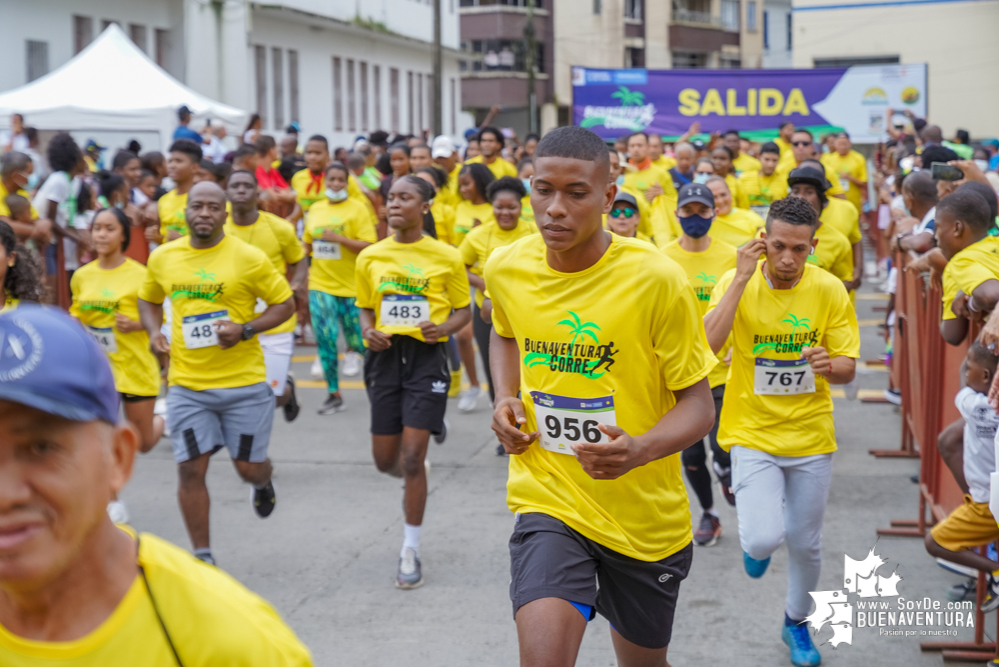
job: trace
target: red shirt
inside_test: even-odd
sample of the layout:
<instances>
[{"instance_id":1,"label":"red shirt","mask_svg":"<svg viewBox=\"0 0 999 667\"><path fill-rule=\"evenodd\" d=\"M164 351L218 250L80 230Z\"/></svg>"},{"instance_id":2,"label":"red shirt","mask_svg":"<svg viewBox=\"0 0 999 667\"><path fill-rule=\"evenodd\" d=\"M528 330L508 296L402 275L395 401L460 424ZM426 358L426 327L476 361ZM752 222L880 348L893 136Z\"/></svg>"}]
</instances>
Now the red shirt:
<instances>
[{"instance_id":1,"label":"red shirt","mask_svg":"<svg viewBox=\"0 0 999 667\"><path fill-rule=\"evenodd\" d=\"M281 188L288 188L289 185L275 168L266 169L261 165L256 168L255 175L260 189Z\"/></svg>"}]
</instances>

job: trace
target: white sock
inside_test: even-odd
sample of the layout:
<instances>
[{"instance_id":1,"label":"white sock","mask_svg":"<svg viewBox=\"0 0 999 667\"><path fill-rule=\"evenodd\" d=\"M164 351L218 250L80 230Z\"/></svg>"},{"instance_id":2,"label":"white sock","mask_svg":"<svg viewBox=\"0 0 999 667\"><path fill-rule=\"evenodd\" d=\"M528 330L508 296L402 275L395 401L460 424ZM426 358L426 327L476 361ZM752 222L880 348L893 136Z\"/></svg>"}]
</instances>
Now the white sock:
<instances>
[{"instance_id":1,"label":"white sock","mask_svg":"<svg viewBox=\"0 0 999 667\"><path fill-rule=\"evenodd\" d=\"M401 558L407 548L412 548L417 555L419 555L419 543L421 526L415 526L404 523L404 540L400 556Z\"/></svg>"}]
</instances>

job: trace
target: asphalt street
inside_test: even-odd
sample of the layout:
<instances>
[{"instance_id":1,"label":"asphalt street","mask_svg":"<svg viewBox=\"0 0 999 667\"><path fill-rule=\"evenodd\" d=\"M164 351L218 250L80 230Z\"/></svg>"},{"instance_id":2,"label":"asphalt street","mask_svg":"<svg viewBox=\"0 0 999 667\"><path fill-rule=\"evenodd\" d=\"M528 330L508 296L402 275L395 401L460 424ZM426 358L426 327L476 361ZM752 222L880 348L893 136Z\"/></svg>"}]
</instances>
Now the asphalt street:
<instances>
[{"instance_id":1,"label":"asphalt street","mask_svg":"<svg viewBox=\"0 0 999 667\"><path fill-rule=\"evenodd\" d=\"M279 504L270 519L258 520L249 504L249 487L239 481L224 452L215 456L209 471L212 543L219 566L271 602L312 651L317 665L364 665L370 667L510 666L518 663L517 637L508 595L509 569L507 542L514 520L505 503L506 459L496 456L486 397L474 413L459 413L456 398L449 405L450 434L444 446L431 445L430 493L421 545L425 587L401 592L393 586L402 537L401 482L378 473L371 460L368 403L359 378L349 378L344 388L346 411L329 417L315 414L326 394L321 383L308 380L314 348L299 347L293 369L301 385L302 416L291 425L276 415L271 448ZM786 550L778 550L765 577L751 581L743 571L735 511L716 493L724 534L715 547L696 549L690 575L681 588L670 651L672 665L737 665L749 667L791 664L780 638L787 569ZM867 449L898 447L901 419L891 404L867 404L835 397L838 450L834 457L834 475L825 522L821 590L842 589L844 554L861 561L877 540L876 530L895 518L916 518L917 487L909 478L918 471L918 460L873 459ZM137 461L134 477L123 495L135 527L190 547L176 500L176 470L167 440ZM928 597L946 603L945 590L962 578L944 571L927 555L919 538L880 538L877 552L889 561L878 573L888 575L898 566L900 596L909 599ZM878 629L854 628L852 645L820 646L824 665L941 666L940 655L920 652L919 637L880 637ZM886 302L865 285L858 303L865 361L879 357L885 347L876 324L885 314L874 310ZM598 617L587 630L577 664L588 667L616 665L606 622ZM882 367L861 368L861 389L880 394L888 379ZM985 631L993 637L996 619L990 615ZM827 625L817 641L825 641L833 634ZM960 639L970 639L972 631L961 629Z\"/></svg>"}]
</instances>

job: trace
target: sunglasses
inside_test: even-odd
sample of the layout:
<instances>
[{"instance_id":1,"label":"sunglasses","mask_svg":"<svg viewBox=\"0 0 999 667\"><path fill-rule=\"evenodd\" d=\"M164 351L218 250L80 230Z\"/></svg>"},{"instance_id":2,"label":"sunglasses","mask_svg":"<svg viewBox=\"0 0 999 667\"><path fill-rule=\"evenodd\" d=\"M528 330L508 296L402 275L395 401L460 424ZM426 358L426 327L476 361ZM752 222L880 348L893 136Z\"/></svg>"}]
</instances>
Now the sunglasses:
<instances>
[{"instance_id":1,"label":"sunglasses","mask_svg":"<svg viewBox=\"0 0 999 667\"><path fill-rule=\"evenodd\" d=\"M812 141L798 141L796 142L792 142L792 146L799 147L808 146L812 145Z\"/></svg>"},{"instance_id":2,"label":"sunglasses","mask_svg":"<svg viewBox=\"0 0 999 667\"><path fill-rule=\"evenodd\" d=\"M615 218L624 217L631 217L636 213L635 209L628 207L624 208L613 208L610 213L611 216Z\"/></svg>"}]
</instances>

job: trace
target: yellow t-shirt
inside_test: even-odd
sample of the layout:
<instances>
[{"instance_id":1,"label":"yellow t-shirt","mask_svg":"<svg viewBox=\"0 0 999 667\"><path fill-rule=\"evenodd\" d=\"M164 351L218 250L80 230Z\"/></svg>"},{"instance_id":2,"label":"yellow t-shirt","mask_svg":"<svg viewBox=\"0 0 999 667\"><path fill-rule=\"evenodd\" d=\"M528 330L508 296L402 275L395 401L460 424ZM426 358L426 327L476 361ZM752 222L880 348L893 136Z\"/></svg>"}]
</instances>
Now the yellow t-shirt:
<instances>
[{"instance_id":1,"label":"yellow t-shirt","mask_svg":"<svg viewBox=\"0 0 999 667\"><path fill-rule=\"evenodd\" d=\"M527 419L524 431L542 430L542 437L557 438L552 422L578 443L598 432L583 416L581 433L575 417L561 420L550 414L538 425L535 404L563 409L588 400L591 408L611 402L614 422L633 437L648 432L675 404L674 391L690 387L706 377L717 361L708 346L694 293L680 268L656 248L643 241L612 235L608 250L591 268L572 274L559 273L548 266L544 239L534 234L494 253L486 265L485 278L493 304L492 323L498 335L515 339L521 352L520 387ZM660 560L680 550L691 541L690 513L678 454L649 463L613 481L591 479L573 455L549 450L536 441L522 455L510 457L507 502L512 512L549 514L592 540L619 553L647 562Z\"/></svg>"},{"instance_id":2,"label":"yellow t-shirt","mask_svg":"<svg viewBox=\"0 0 999 667\"><path fill-rule=\"evenodd\" d=\"M356 267L357 307L374 310L377 329L385 333L410 336L424 342L422 331L418 326L382 325L382 304L384 296L395 295L423 297L427 299L430 315L421 320L441 324L447 320L452 310L467 307L470 302L469 286L465 266L457 249L426 235L414 243L398 243L392 235L364 249L358 256ZM440 342L448 338L441 337Z\"/></svg>"},{"instance_id":3,"label":"yellow t-shirt","mask_svg":"<svg viewBox=\"0 0 999 667\"><path fill-rule=\"evenodd\" d=\"M287 281L277 271L262 251L236 238L226 236L211 249L192 248L187 236L157 247L149 257L146 279L139 291L139 298L159 305L168 296L171 300L172 314L169 383L197 391L248 386L266 380L263 356L257 335L224 350L216 344L188 349L187 344L203 342L203 332L212 322L194 327L193 320L188 321L188 335L184 336L184 319L222 313L222 318L241 324L253 321L258 297L269 305L281 303L291 298L292 294Z\"/></svg>"},{"instance_id":4,"label":"yellow t-shirt","mask_svg":"<svg viewBox=\"0 0 999 667\"><path fill-rule=\"evenodd\" d=\"M652 166L647 169L639 171L625 171L624 176L624 190L632 193L637 199L639 195L645 200L645 191L656 183L660 184L663 190L663 195L668 199L676 200L677 194L672 179L667 170Z\"/></svg>"},{"instance_id":5,"label":"yellow t-shirt","mask_svg":"<svg viewBox=\"0 0 999 667\"><path fill-rule=\"evenodd\" d=\"M841 189L845 192L846 200L853 204L859 212L862 207L862 192L859 187L845 178L841 178L839 174L846 173L861 181L866 182L868 178L866 160L863 155L852 149L845 157L836 152L824 154L821 160L827 170L831 170L837 179Z\"/></svg>"},{"instance_id":6,"label":"yellow t-shirt","mask_svg":"<svg viewBox=\"0 0 999 667\"><path fill-rule=\"evenodd\" d=\"M752 211L733 207L727 215L715 217L708 233L714 239L738 248L757 236L760 229L765 225L765 221L758 215Z\"/></svg>"},{"instance_id":7,"label":"yellow t-shirt","mask_svg":"<svg viewBox=\"0 0 999 667\"><path fill-rule=\"evenodd\" d=\"M377 214L371 201L361 188L358 178L353 174L349 172L347 189L349 198L354 200L358 203L362 204L374 220L373 224L377 224Z\"/></svg>"},{"instance_id":8,"label":"yellow t-shirt","mask_svg":"<svg viewBox=\"0 0 999 667\"><path fill-rule=\"evenodd\" d=\"M828 271L842 281L849 281L853 279L854 268L852 247L847 238L834 228L823 224L819 226L814 235L818 242L815 248L814 254L810 254L807 261Z\"/></svg>"},{"instance_id":9,"label":"yellow t-shirt","mask_svg":"<svg viewBox=\"0 0 999 667\"><path fill-rule=\"evenodd\" d=\"M837 174L831 170L828 165L823 165L826 179L830 183L830 187L826 191L827 196L831 197L844 194ZM775 173L781 174L779 175L786 185L791 171L797 167L792 155L791 161L787 162L783 160L779 163Z\"/></svg>"},{"instance_id":10,"label":"yellow t-shirt","mask_svg":"<svg viewBox=\"0 0 999 667\"><path fill-rule=\"evenodd\" d=\"M276 215L259 210L259 217L253 225L241 226L235 224L230 212L224 227L225 234L233 236L263 251L282 278L287 278L287 265L297 263L305 257L304 251L296 236L295 225ZM294 332L297 325L297 315L293 314L286 322L264 333L271 334ZM263 312L262 304L258 303L258 312Z\"/></svg>"},{"instance_id":11,"label":"yellow t-shirt","mask_svg":"<svg viewBox=\"0 0 999 667\"><path fill-rule=\"evenodd\" d=\"M530 199L530 193L521 198L521 202L522 210L519 218L521 222L526 223L530 226L534 227L534 231L537 231L535 217L532 205Z\"/></svg>"},{"instance_id":12,"label":"yellow t-shirt","mask_svg":"<svg viewBox=\"0 0 999 667\"><path fill-rule=\"evenodd\" d=\"M474 228L467 234L458 250L464 263L472 273L481 277L487 260L495 249L509 245L521 238L537 232L536 228L526 222L518 221L518 225L511 230L504 230L494 221L487 224ZM483 293L477 290L475 296L476 305L482 307Z\"/></svg>"},{"instance_id":13,"label":"yellow t-shirt","mask_svg":"<svg viewBox=\"0 0 999 667\"><path fill-rule=\"evenodd\" d=\"M999 238L988 236L956 253L947 264L943 273L942 316L944 320L956 319L956 315L952 312L952 304L959 291L970 297L974 290L988 280L999 280Z\"/></svg>"},{"instance_id":14,"label":"yellow t-shirt","mask_svg":"<svg viewBox=\"0 0 999 667\"><path fill-rule=\"evenodd\" d=\"M855 311L841 282L829 273L806 264L801 280L791 289L770 289L759 267L748 283L738 305L732 329L732 352L731 367L720 417L719 444L728 451L734 444L780 456L806 456L833 452L837 449L829 382L822 375L815 376L815 392L789 395L755 394L755 359L800 360L802 346L823 346L831 357L843 356L858 358L860 353L859 331ZM722 276L712 295L709 312L717 305L733 281L735 269Z\"/></svg>"},{"instance_id":15,"label":"yellow t-shirt","mask_svg":"<svg viewBox=\"0 0 999 667\"><path fill-rule=\"evenodd\" d=\"M312 661L308 650L267 602L220 569L200 562L188 553L154 535L142 533L137 559L145 572L149 588L138 574L125 595L108 618L95 629L80 639L64 642L37 641L19 637L0 625L0 665L7 667L102 667L141 665L145 667L178 667L165 632L186 667L201 667L266 665L276 667L310 667Z\"/></svg>"},{"instance_id":16,"label":"yellow t-shirt","mask_svg":"<svg viewBox=\"0 0 999 667\"><path fill-rule=\"evenodd\" d=\"M691 252L684 249L677 240L662 249L665 255L678 263L686 275L696 295L701 317L706 313L714 288L721 275L736 267L737 250L733 246L712 238L709 248L702 252ZM723 361L727 354L727 346L717 354L718 363L709 374L709 382L712 388L725 384L728 374L728 365Z\"/></svg>"},{"instance_id":17,"label":"yellow t-shirt","mask_svg":"<svg viewBox=\"0 0 999 667\"><path fill-rule=\"evenodd\" d=\"M29 193L28 193L22 189L19 189L12 193L9 192L0 180L0 216L10 216L10 211L5 202L6 197L10 194L15 194L23 197L28 200L32 219L38 219L39 217L38 213L32 204L32 198Z\"/></svg>"},{"instance_id":18,"label":"yellow t-shirt","mask_svg":"<svg viewBox=\"0 0 999 667\"><path fill-rule=\"evenodd\" d=\"M434 217L435 227L438 240L450 244L454 226L455 210L447 201L444 187L437 194L431 207L431 212Z\"/></svg>"},{"instance_id":19,"label":"yellow t-shirt","mask_svg":"<svg viewBox=\"0 0 999 667\"><path fill-rule=\"evenodd\" d=\"M846 236L851 245L861 241L862 235L860 230L858 209L848 201L836 198L830 198L826 207L820 216L820 220L823 225L827 224Z\"/></svg>"},{"instance_id":20,"label":"yellow t-shirt","mask_svg":"<svg viewBox=\"0 0 999 667\"><path fill-rule=\"evenodd\" d=\"M355 277L355 268L358 255L342 245L335 249L340 254L340 259L325 259L317 256L315 241L322 241L322 232L331 231L350 239L367 241L373 244L378 240L375 227L371 217L361 204L349 199L334 204L325 198L312 205L303 236L303 243L312 245L312 262L309 275L309 289L319 291L336 296L349 297L356 296Z\"/></svg>"},{"instance_id":21,"label":"yellow t-shirt","mask_svg":"<svg viewBox=\"0 0 999 667\"><path fill-rule=\"evenodd\" d=\"M158 213L160 222L160 234L166 242L168 237L167 232L171 230L176 232L185 237L189 232L186 220L186 206L188 198L188 193L180 194L174 189L164 194L157 202Z\"/></svg>"},{"instance_id":22,"label":"yellow t-shirt","mask_svg":"<svg viewBox=\"0 0 999 667\"><path fill-rule=\"evenodd\" d=\"M492 163L485 163L483 157L480 155L466 161L465 164L478 163L485 164L497 179L506 176L510 176L514 178L518 177L516 166L503 158L498 156L494 159Z\"/></svg>"},{"instance_id":23,"label":"yellow t-shirt","mask_svg":"<svg viewBox=\"0 0 999 667\"><path fill-rule=\"evenodd\" d=\"M744 152L740 152L739 156L733 159L732 162L733 166L740 175L747 172L760 170L762 165L758 159Z\"/></svg>"},{"instance_id":24,"label":"yellow t-shirt","mask_svg":"<svg viewBox=\"0 0 999 667\"><path fill-rule=\"evenodd\" d=\"M160 365L150 350L148 335L144 330L123 333L115 327L115 316L119 313L136 322L140 319L137 300L139 288L146 278L147 267L127 257L123 264L111 270L101 268L98 261L92 261L74 272L71 281L72 303L69 312L81 322L98 341L108 356L117 392L147 397L157 397L160 390Z\"/></svg>"},{"instance_id":25,"label":"yellow t-shirt","mask_svg":"<svg viewBox=\"0 0 999 667\"><path fill-rule=\"evenodd\" d=\"M729 188L731 194L734 208L749 209L750 206L748 197L741 187L735 175L730 173L725 177L725 181Z\"/></svg>"},{"instance_id":26,"label":"yellow t-shirt","mask_svg":"<svg viewBox=\"0 0 999 667\"><path fill-rule=\"evenodd\" d=\"M454 168L448 175L448 180L446 185L439 190L435 199L435 203L439 202L453 210L462 199L458 190L458 176L463 163L457 163ZM444 169L435 163L435 166L443 170Z\"/></svg>"},{"instance_id":27,"label":"yellow t-shirt","mask_svg":"<svg viewBox=\"0 0 999 667\"><path fill-rule=\"evenodd\" d=\"M323 180L318 187L314 184L313 175L310 169L306 168L293 174L290 185L296 194L296 200L302 209L303 213L307 213L315 202L326 199L325 190L325 181ZM348 178L348 196L360 194L360 196L365 196L359 190L351 194L350 181Z\"/></svg>"},{"instance_id":28,"label":"yellow t-shirt","mask_svg":"<svg viewBox=\"0 0 999 667\"><path fill-rule=\"evenodd\" d=\"M642 215L639 231L654 239L655 243L661 247L676 237L672 229L675 218L674 212L677 200L677 194L672 178L667 171L651 165L648 169L624 173L624 185L618 187L621 191L631 193L639 203L639 210ZM663 188L663 194L655 198L651 203L646 200L645 191L657 182Z\"/></svg>"},{"instance_id":29,"label":"yellow t-shirt","mask_svg":"<svg viewBox=\"0 0 999 667\"><path fill-rule=\"evenodd\" d=\"M652 165L664 171L667 171L672 168L677 164L675 158L663 155L656 160L651 161Z\"/></svg>"},{"instance_id":30,"label":"yellow t-shirt","mask_svg":"<svg viewBox=\"0 0 999 667\"><path fill-rule=\"evenodd\" d=\"M450 242L456 247L460 246L465 236L475 225L475 219L479 220L482 225L495 221L491 202L487 202L477 205L472 204L466 200L462 200L455 209L454 220Z\"/></svg>"},{"instance_id":31,"label":"yellow t-shirt","mask_svg":"<svg viewBox=\"0 0 999 667\"><path fill-rule=\"evenodd\" d=\"M750 210L764 218L772 202L787 196L788 190L786 177L782 178L780 174L776 171L769 176L764 175L760 170L742 172L738 180L739 186L742 192L747 198Z\"/></svg>"}]
</instances>

